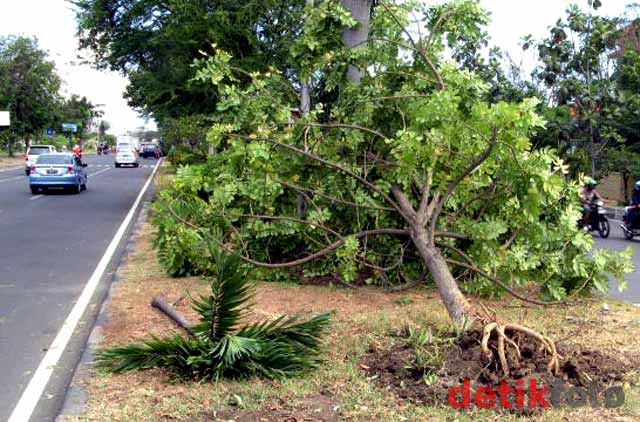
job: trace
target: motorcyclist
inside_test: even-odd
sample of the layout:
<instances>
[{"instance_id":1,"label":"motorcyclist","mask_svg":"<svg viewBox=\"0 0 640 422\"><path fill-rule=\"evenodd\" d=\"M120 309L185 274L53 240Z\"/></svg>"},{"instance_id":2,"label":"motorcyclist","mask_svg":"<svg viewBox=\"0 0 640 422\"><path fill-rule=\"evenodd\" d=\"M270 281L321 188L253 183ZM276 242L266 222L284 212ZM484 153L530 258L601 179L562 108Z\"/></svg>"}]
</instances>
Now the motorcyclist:
<instances>
[{"instance_id":1,"label":"motorcyclist","mask_svg":"<svg viewBox=\"0 0 640 422\"><path fill-rule=\"evenodd\" d=\"M637 227L637 221L636 223L638 213L638 209L640 206L640 181L635 181L634 185L630 205L631 206L624 208L628 218L628 220L630 223L630 227L634 228Z\"/></svg>"},{"instance_id":2,"label":"motorcyclist","mask_svg":"<svg viewBox=\"0 0 640 422\"><path fill-rule=\"evenodd\" d=\"M72 150L73 154L79 157L80 158L82 158L82 149L79 144L76 144L73 148Z\"/></svg>"},{"instance_id":3,"label":"motorcyclist","mask_svg":"<svg viewBox=\"0 0 640 422\"><path fill-rule=\"evenodd\" d=\"M583 205L583 222L585 229L588 229L589 222L589 218L591 211L591 206L595 201L603 199L600 195L595 189L597 183L593 178L588 178L585 183L582 190L581 197L581 201Z\"/></svg>"}]
</instances>

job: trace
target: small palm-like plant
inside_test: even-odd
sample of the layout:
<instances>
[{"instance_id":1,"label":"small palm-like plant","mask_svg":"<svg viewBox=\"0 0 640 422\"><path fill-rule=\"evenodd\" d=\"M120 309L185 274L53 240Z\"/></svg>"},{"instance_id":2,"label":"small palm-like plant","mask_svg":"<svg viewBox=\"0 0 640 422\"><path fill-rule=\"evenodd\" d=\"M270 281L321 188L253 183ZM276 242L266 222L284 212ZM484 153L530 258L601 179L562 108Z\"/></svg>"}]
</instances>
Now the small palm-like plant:
<instances>
[{"instance_id":1,"label":"small palm-like plant","mask_svg":"<svg viewBox=\"0 0 640 422\"><path fill-rule=\"evenodd\" d=\"M306 319L282 316L274 320L242 326L240 322L249 312L254 289L241 267L239 258L218 251L213 253L216 264L216 275L210 279L211 293L192 299L192 307L200 316L199 323L193 326L191 336L176 335L165 338L152 337L135 344L105 349L97 353L97 364L111 372L122 372L152 368L165 368L181 378L204 380L258 376L278 378L300 374L316 367L320 362L321 336L329 326L331 314L325 313Z\"/></svg>"}]
</instances>

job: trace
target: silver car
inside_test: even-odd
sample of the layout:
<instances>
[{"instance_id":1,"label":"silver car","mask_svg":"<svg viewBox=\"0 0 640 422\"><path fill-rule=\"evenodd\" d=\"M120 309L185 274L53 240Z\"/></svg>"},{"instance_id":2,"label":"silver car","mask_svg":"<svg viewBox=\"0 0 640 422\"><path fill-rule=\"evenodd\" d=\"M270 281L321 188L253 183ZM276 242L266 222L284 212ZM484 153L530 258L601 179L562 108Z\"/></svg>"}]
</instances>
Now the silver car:
<instances>
[{"instance_id":1,"label":"silver car","mask_svg":"<svg viewBox=\"0 0 640 422\"><path fill-rule=\"evenodd\" d=\"M138 154L133 146L119 144L115 157L115 167L118 168L124 165L127 165L135 167L139 167L139 158Z\"/></svg>"}]
</instances>

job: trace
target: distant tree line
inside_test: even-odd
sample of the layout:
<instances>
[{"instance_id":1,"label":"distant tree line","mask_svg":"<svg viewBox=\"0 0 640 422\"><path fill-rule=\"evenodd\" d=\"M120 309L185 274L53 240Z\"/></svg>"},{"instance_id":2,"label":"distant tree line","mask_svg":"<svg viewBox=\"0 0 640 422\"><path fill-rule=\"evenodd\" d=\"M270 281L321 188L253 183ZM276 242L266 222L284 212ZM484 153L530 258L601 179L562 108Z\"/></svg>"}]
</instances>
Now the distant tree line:
<instances>
[{"instance_id":1,"label":"distant tree line","mask_svg":"<svg viewBox=\"0 0 640 422\"><path fill-rule=\"evenodd\" d=\"M0 37L0 111L9 111L11 122L10 127L0 127L0 149L4 149L12 156L19 146L28 147L32 141L42 139L46 134L47 129L51 128L57 135L63 134L62 123L75 123L78 128L77 132L69 135L76 140L83 140L87 138L91 130L92 123L103 115L99 108L86 98L75 95L65 98L60 92L62 81L56 70L55 65L48 57L48 53L40 48L36 39L18 36ZM56 144L62 142L61 137L50 138L48 143Z\"/></svg>"}]
</instances>

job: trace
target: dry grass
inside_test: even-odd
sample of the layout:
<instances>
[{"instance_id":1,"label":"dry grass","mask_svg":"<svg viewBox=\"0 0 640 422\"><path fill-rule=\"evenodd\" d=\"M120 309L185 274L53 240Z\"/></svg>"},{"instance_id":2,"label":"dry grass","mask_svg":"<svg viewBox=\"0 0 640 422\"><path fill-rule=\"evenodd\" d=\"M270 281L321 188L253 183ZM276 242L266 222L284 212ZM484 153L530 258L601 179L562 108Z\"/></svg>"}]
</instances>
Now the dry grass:
<instances>
[{"instance_id":1,"label":"dry grass","mask_svg":"<svg viewBox=\"0 0 640 422\"><path fill-rule=\"evenodd\" d=\"M406 293L387 294L373 289L348 290L339 288L258 283L254 318L270 318L283 313L305 313L334 310L336 314L332 332L326 340L326 365L308 376L280 382L262 380L222 381L212 384L171 382L166 374L158 370L120 375L105 375L93 371L84 381L90 397L85 414L72 420L93 421L191 421L234 420L238 421L315 420L377 421L516 420L515 416L476 411L463 413L444 407L422 407L400 401L366 377L360 367L360 358L373 343L383 345L390 341L388 333L404 324L423 325L446 328L450 321L436 294L429 290L416 290ZM162 335L173 330L172 323L149 306L152 296L161 294L193 320L194 316L188 306L187 293L203 292L207 285L197 278L171 279L163 275L152 248L152 227L146 223L138 234L136 247L119 273L123 280L113 287L112 301L108 308L108 324L104 328L104 346L122 344L150 334ZM571 308L555 308L551 311L517 306L517 302L501 300L482 302L498 311L502 318L524 323L558 340L596 348L617 354L640 351L640 309L612 302L608 314L600 312L600 303ZM528 419L545 421L596 420L640 421L640 387L626 385L627 401L623 408L614 410L595 409L551 410ZM324 419L329 412L336 419Z\"/></svg>"},{"instance_id":2,"label":"dry grass","mask_svg":"<svg viewBox=\"0 0 640 422\"><path fill-rule=\"evenodd\" d=\"M19 166L19 165L24 163L24 159L22 158L22 154L17 153L12 157L7 156L9 155L4 154L0 154L0 168L11 167Z\"/></svg>"}]
</instances>

